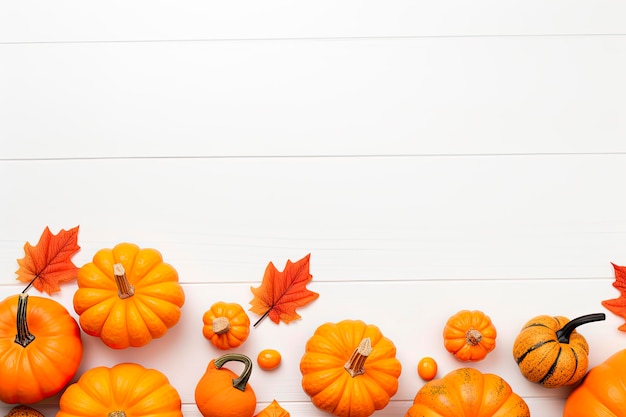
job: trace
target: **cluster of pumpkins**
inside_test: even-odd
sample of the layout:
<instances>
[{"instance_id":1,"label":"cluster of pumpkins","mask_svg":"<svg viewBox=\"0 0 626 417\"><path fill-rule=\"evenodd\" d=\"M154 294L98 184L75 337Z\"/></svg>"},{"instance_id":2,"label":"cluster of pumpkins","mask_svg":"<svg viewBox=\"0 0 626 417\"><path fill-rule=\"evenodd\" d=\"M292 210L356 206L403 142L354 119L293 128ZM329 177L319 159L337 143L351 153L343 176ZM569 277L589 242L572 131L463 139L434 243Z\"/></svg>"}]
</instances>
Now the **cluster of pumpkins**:
<instances>
[{"instance_id":1,"label":"cluster of pumpkins","mask_svg":"<svg viewBox=\"0 0 626 417\"><path fill-rule=\"evenodd\" d=\"M95 416L123 417L127 415L182 416L180 395L161 372L130 363L90 369L74 383L68 385L77 372L82 356L81 328L87 334L101 338L106 345L115 349L143 346L178 323L185 298L174 268L163 261L160 253L153 249L142 249L131 243L121 243L113 248L98 251L91 262L80 268L73 302L80 326L62 305L51 299L21 294L0 301L0 349L5 365L0 367L0 401L11 404L32 404L65 390L60 397L58 417ZM397 391L401 367L394 344L374 325L356 319L320 325L307 342L300 364L302 387L317 408L339 417L367 417L386 406ZM562 317L539 316L526 323L514 343L513 355L523 375L529 380L547 387L578 384L567 400L563 417L626 417L626 350L619 352L588 372L588 344L575 329L579 325L604 318L604 314L593 314L572 320ZM446 417L479 416L522 417L531 415L528 406L500 376L482 373L472 367L462 367L440 378L425 382L404 417ZM204 417L253 417L257 398L248 381L252 367L251 359L239 353L227 353L210 362L196 389L196 404ZM449 319L444 330L445 347L463 361L481 360L495 346L495 327L483 312L463 310ZM250 324L244 311L221 303L205 313L203 334L217 347L226 350L244 343ZM238 376L223 365L231 361L243 362L244 370ZM280 415L263 410L256 417Z\"/></svg>"}]
</instances>

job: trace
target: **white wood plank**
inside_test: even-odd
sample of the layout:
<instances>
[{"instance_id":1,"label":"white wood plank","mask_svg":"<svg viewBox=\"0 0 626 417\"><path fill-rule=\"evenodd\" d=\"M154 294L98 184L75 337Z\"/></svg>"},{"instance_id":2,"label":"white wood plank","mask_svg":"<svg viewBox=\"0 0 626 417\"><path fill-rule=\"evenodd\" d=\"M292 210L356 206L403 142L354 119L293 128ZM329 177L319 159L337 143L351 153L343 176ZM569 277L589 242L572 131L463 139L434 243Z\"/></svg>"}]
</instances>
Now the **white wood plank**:
<instances>
[{"instance_id":1,"label":"white wood plank","mask_svg":"<svg viewBox=\"0 0 626 417\"><path fill-rule=\"evenodd\" d=\"M86 4L76 0L62 0L51 3L39 0L32 0L25 2L3 2L0 6L0 42L44 42L156 40L287 38L336 37L476 36L495 35L625 34L626 5L618 0L582 0L568 1L514 0L505 3L493 0L482 0L470 2L459 0L435 1L398 1L350 0L339 3L328 0L305 3L281 0L225 2L203 1L140 0L130 3L119 0Z\"/></svg>"},{"instance_id":2,"label":"white wood plank","mask_svg":"<svg viewBox=\"0 0 626 417\"><path fill-rule=\"evenodd\" d=\"M278 370L268 372L255 368L250 381L261 404L277 399L287 407L294 405L292 416L325 415L314 410L300 386L299 363L306 341L320 324L348 319L359 319L378 326L396 345L398 358L403 366L399 389L389 410L378 414L384 416L397 415L399 408L406 408L423 382L417 377L416 366L421 356L432 356L439 362L439 377L458 367L471 366L485 372L495 373L505 378L517 393L535 402L539 416L557 408L572 388L547 389L527 381L521 376L511 355L513 341L524 322L539 314L564 315L571 318L588 313L605 311L598 302L613 295L609 283L596 280L572 280L565 282L554 280L512 280L478 281L433 282L432 281L352 283L311 283L309 287L320 293L320 297L308 306L299 309L303 319L287 325L265 321L251 331L250 338L236 351L254 358L261 349L271 347L279 350L284 358ZM85 354L77 377L91 367L99 365L112 366L122 361L138 363L164 372L179 392L184 403L193 408L195 386L209 360L223 354L205 340L201 334L202 314L214 302L220 300L239 303L247 308L250 297L249 283L233 284L185 284L186 301L181 321L164 336L141 348L117 351L108 348L97 338L84 335ZM442 346L441 332L448 317L463 308L479 309L490 315L498 331L496 349L483 361L469 364L457 361ZM623 321L609 313L606 321L586 325L579 330L590 344L590 361L593 367L621 347L623 335L615 328ZM75 285L69 283L56 298L73 313L71 301ZM2 297L21 291L21 286L1 286L0 291ZM54 406L59 396L46 400L42 403ZM235 365L230 368L236 372L241 370ZM257 316L250 313L251 320Z\"/></svg>"},{"instance_id":3,"label":"white wood plank","mask_svg":"<svg viewBox=\"0 0 626 417\"><path fill-rule=\"evenodd\" d=\"M626 92L626 37L571 37L448 38L217 42L190 42L0 45L0 159L213 156L429 155L626 152L625 96Z\"/></svg>"},{"instance_id":4,"label":"white wood plank","mask_svg":"<svg viewBox=\"0 0 626 417\"><path fill-rule=\"evenodd\" d=\"M0 270L11 272L17 269L16 260L22 257L24 242L36 243L46 225L55 232L80 225L79 239L82 249L74 258L79 265L88 262L98 249L126 241L157 248L179 271L182 281L190 283L259 281L269 261L281 267L310 253L315 280L326 281L501 279L613 278L611 263L625 264L626 201L618 196L626 173L626 155L540 156L478 157L167 159L0 161L0 194L4 196L0 221Z\"/></svg>"}]
</instances>

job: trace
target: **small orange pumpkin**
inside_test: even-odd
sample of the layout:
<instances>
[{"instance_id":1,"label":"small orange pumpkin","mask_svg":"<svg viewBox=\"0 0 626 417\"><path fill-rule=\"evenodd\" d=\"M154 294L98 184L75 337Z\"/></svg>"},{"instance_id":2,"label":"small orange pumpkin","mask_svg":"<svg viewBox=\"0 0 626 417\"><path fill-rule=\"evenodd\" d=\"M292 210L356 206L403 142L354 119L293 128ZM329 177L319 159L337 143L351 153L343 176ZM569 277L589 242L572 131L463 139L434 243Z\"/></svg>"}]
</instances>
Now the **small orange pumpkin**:
<instances>
[{"instance_id":1,"label":"small orange pumpkin","mask_svg":"<svg viewBox=\"0 0 626 417\"><path fill-rule=\"evenodd\" d=\"M378 327L359 320L344 320L337 323L325 323L318 327L312 337L307 341L304 354L300 362L300 368L302 375L302 387L317 408L340 417L366 417L385 407L398 390L398 380L401 373L401 364L396 358L396 348L392 341L384 336Z\"/></svg>"},{"instance_id":2,"label":"small orange pumpkin","mask_svg":"<svg viewBox=\"0 0 626 417\"><path fill-rule=\"evenodd\" d=\"M59 402L59 411L55 417L138 417L142 416L159 417L182 417L180 396L164 374L154 369L149 369L134 363L120 363L111 368L103 366L92 368L83 373L78 381L67 388L63 393Z\"/></svg>"},{"instance_id":3,"label":"small orange pumpkin","mask_svg":"<svg viewBox=\"0 0 626 417\"><path fill-rule=\"evenodd\" d=\"M587 374L580 385L571 392L566 401L562 417L590 417L594 416L611 417L626 417L626 348L615 353L599 365L592 368Z\"/></svg>"},{"instance_id":4,"label":"small orange pumpkin","mask_svg":"<svg viewBox=\"0 0 626 417\"><path fill-rule=\"evenodd\" d=\"M520 396L513 392L509 384L499 376L494 374L484 374L474 368L460 368L447 374L441 378L425 383L415 396L413 404L406 413L404 417L491 417L495 416L504 417L530 417L530 411L526 403Z\"/></svg>"},{"instance_id":5,"label":"small orange pumpkin","mask_svg":"<svg viewBox=\"0 0 626 417\"><path fill-rule=\"evenodd\" d=\"M164 262L159 251L147 248L141 249L133 243L121 243L110 249L101 249L94 256L92 262L86 264L79 269L77 280L78 288L74 295L73 303L76 313L80 315L79 321L82 329L91 336L100 337L107 346L116 349L144 346L154 339L161 337L178 322L181 316L181 308L185 299L182 287L178 284L178 272L170 265Z\"/></svg>"},{"instance_id":6,"label":"small orange pumpkin","mask_svg":"<svg viewBox=\"0 0 626 417\"><path fill-rule=\"evenodd\" d=\"M487 354L495 348L496 342L497 331L490 318L484 313L480 311L461 310L449 318L444 327L443 334L444 347L458 359L465 362L470 361L479 361L485 358Z\"/></svg>"},{"instance_id":7,"label":"small orange pumpkin","mask_svg":"<svg viewBox=\"0 0 626 417\"><path fill-rule=\"evenodd\" d=\"M211 306L203 315L203 335L217 348L223 350L231 349L239 346L245 342L250 332L250 319L242 307L236 303L227 303L222 301L218 301Z\"/></svg>"},{"instance_id":8,"label":"small orange pumpkin","mask_svg":"<svg viewBox=\"0 0 626 417\"><path fill-rule=\"evenodd\" d=\"M44 417L44 415L37 410L31 407L23 405L19 405L12 408L6 417Z\"/></svg>"},{"instance_id":9,"label":"small orange pumpkin","mask_svg":"<svg viewBox=\"0 0 626 417\"><path fill-rule=\"evenodd\" d=\"M75 320L61 304L49 298L21 294L8 297L0 303L0 351L2 360L0 364L0 400L5 403L14 404L18 403L31 404L57 394L67 385L77 372L82 359L83 351L80 329Z\"/></svg>"},{"instance_id":10,"label":"small orange pumpkin","mask_svg":"<svg viewBox=\"0 0 626 417\"><path fill-rule=\"evenodd\" d=\"M242 354L230 353L210 361L205 372L197 384L195 391L195 402L201 414L205 417L253 417L256 407L256 396L254 390L248 382L252 371L252 362L250 358ZM236 361L244 364L244 369L239 376L223 365L230 361Z\"/></svg>"},{"instance_id":11,"label":"small orange pumpkin","mask_svg":"<svg viewBox=\"0 0 626 417\"><path fill-rule=\"evenodd\" d=\"M585 338L574 330L580 325L591 322L606 319L603 313L585 315L571 321L562 315L553 317L545 315L535 317L526 323L514 341L513 350L513 356L523 376L530 381L551 388L574 384L580 381L587 371L589 347Z\"/></svg>"}]
</instances>

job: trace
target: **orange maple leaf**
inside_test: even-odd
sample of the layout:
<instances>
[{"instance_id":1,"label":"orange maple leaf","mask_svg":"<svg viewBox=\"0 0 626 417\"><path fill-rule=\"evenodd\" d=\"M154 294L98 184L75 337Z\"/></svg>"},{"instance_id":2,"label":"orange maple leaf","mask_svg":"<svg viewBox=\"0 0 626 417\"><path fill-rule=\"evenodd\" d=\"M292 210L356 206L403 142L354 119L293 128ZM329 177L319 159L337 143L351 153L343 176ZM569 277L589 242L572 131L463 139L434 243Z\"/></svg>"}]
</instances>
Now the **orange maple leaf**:
<instances>
[{"instance_id":1,"label":"orange maple leaf","mask_svg":"<svg viewBox=\"0 0 626 417\"><path fill-rule=\"evenodd\" d=\"M78 225L68 231L62 229L57 235L53 235L47 226L42 234L37 245L33 246L28 242L24 245L25 257L18 260L19 268L16 272L18 280L29 283L23 292L26 292L32 285L41 292L49 294L60 291L59 283L69 281L76 278L78 269L70 259L80 248L77 243Z\"/></svg>"},{"instance_id":2,"label":"orange maple leaf","mask_svg":"<svg viewBox=\"0 0 626 417\"><path fill-rule=\"evenodd\" d=\"M620 294L619 298L602 301L603 306L613 313L626 319L626 267L616 265L612 263L615 274L615 279L613 286L619 290ZM617 329L621 331L626 331L626 324L623 324Z\"/></svg>"},{"instance_id":3,"label":"orange maple leaf","mask_svg":"<svg viewBox=\"0 0 626 417\"><path fill-rule=\"evenodd\" d=\"M288 323L301 317L295 312L296 308L303 306L318 298L319 294L308 290L306 286L311 280L312 276L309 272L309 265L310 253L295 263L287 261L284 271L278 271L271 261L268 265L261 284L258 288L250 287L254 297L250 302L251 306L250 311L262 315L260 319L253 326L257 326L267 315L275 324L281 321Z\"/></svg>"}]
</instances>

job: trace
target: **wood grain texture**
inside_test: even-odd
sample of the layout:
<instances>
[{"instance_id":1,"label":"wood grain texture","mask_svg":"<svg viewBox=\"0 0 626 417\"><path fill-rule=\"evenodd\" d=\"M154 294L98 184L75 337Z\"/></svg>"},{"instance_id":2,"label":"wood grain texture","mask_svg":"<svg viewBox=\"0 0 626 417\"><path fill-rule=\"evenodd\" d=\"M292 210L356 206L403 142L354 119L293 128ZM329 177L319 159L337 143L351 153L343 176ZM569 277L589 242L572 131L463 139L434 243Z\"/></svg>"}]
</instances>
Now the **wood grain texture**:
<instances>
[{"instance_id":1,"label":"wood grain texture","mask_svg":"<svg viewBox=\"0 0 626 417\"><path fill-rule=\"evenodd\" d=\"M447 318L461 309L482 309L498 328L497 348L474 367L503 376L528 403L534 417L557 417L571 388L547 389L524 380L511 354L514 337L527 320L538 314L574 316L605 311L607 319L578 329L589 340L592 367L626 345L620 318L602 309L600 301L616 297L611 262L626 266L626 198L621 191L626 173L626 22L623 1L403 1L316 2L308 5L279 0L228 2L112 1L100 5L66 0L50 3L36 0L0 4L0 247L0 298L22 291L13 276L25 242L35 243L46 225L54 232L79 225L80 252L73 258L79 266L90 261L96 250L124 241L158 249L177 270L187 297L181 321L163 337L142 348L114 351L95 338L84 335L85 356L77 377L92 366L132 361L163 371L182 396L184 416L200 416L193 400L194 387L210 359L222 354L201 336L202 314L215 301L239 302L246 309L269 261L278 267L311 253L312 289L321 297L299 311L303 318L289 325L262 321L239 351L254 357L262 348L277 348L284 357L281 366L271 373L255 368L251 380L259 398L257 412L276 398L294 417L328 415L314 408L301 388L298 365L306 341L321 323L355 317L377 325L395 344L403 368L398 393L376 417L402 416L422 384L415 367L422 356L436 357L442 375L462 365L443 349L442 330ZM53 297L73 313L74 282ZM35 405L48 417L56 414L58 395ZM0 414L12 406L0 404Z\"/></svg>"}]
</instances>

